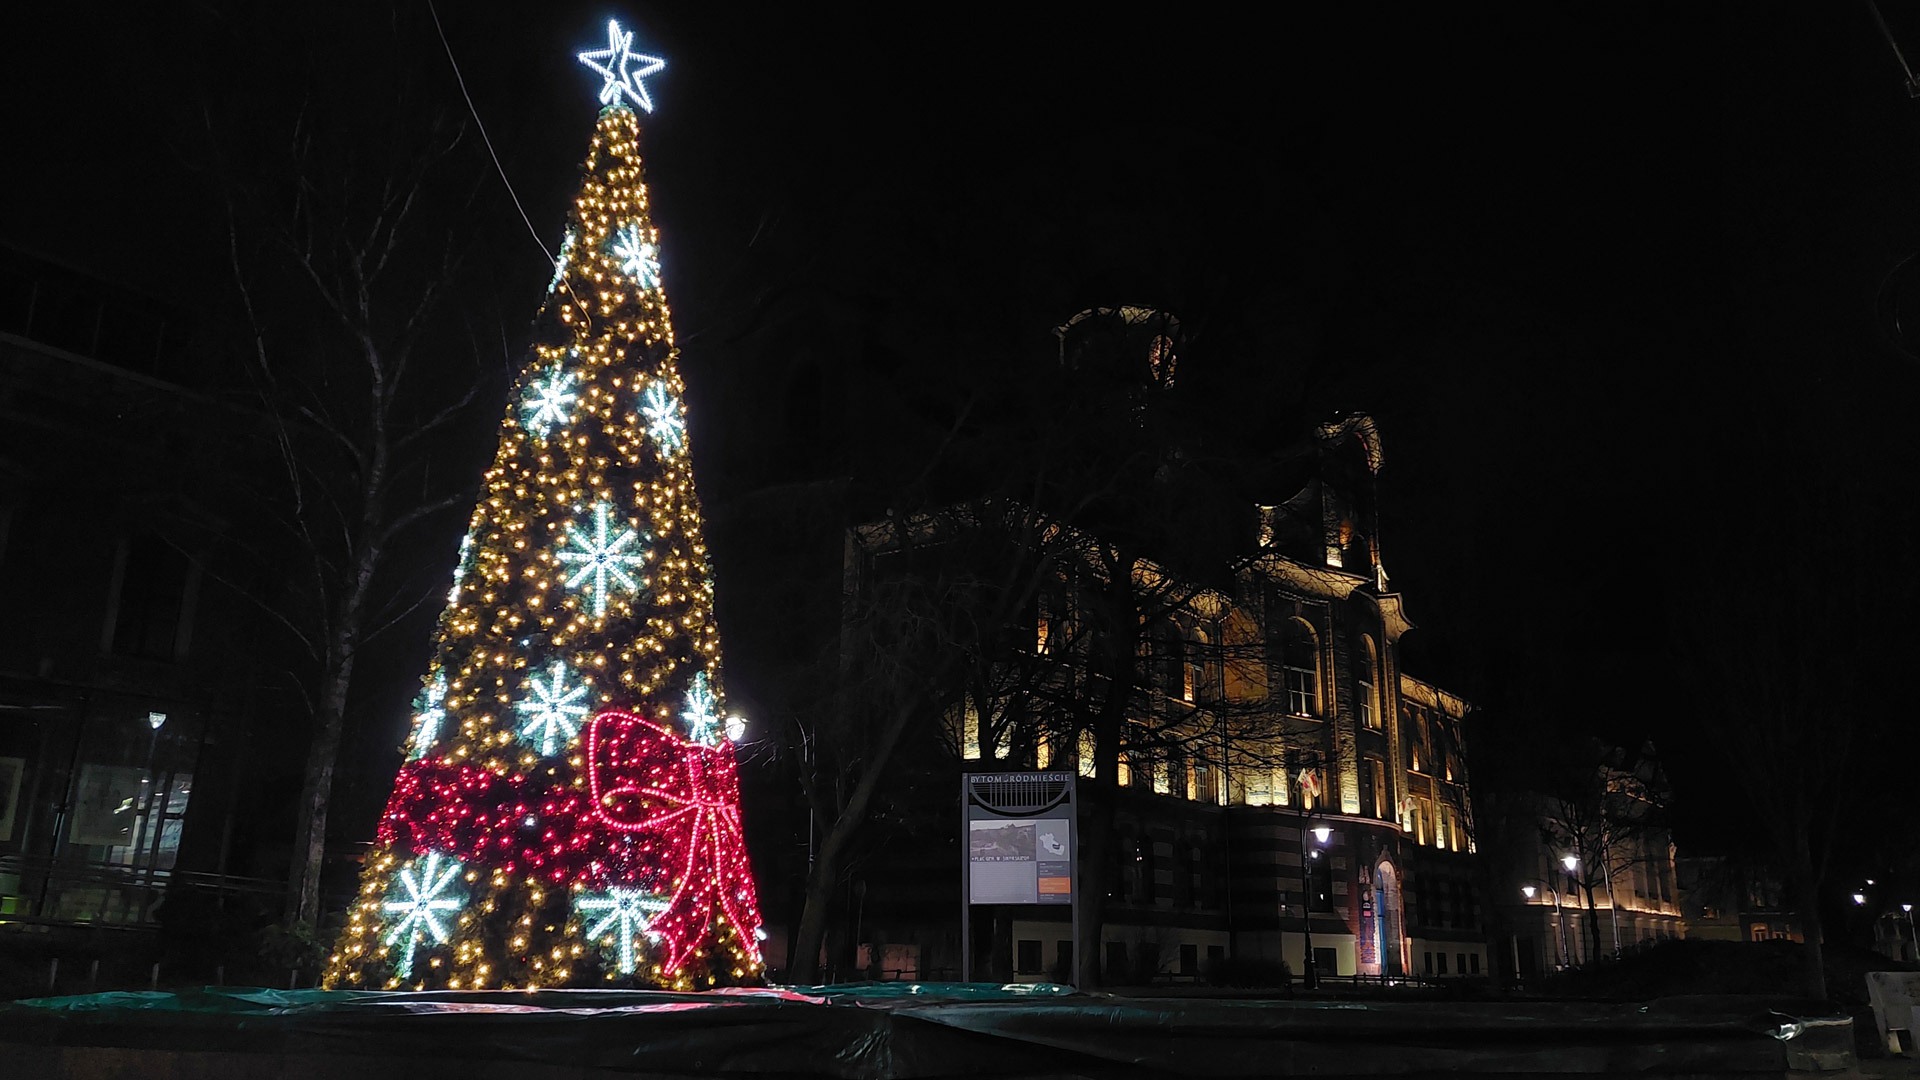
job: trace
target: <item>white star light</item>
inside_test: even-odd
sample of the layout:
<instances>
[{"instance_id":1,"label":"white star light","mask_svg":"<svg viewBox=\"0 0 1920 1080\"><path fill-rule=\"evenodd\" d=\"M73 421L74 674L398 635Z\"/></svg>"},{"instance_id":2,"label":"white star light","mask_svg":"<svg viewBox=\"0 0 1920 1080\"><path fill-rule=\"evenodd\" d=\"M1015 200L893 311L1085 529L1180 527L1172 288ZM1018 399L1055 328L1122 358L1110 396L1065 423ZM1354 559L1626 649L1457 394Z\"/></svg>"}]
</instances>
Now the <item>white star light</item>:
<instances>
[{"instance_id":1,"label":"white star light","mask_svg":"<svg viewBox=\"0 0 1920 1080\"><path fill-rule=\"evenodd\" d=\"M671 457L683 447L685 424L680 414L679 403L662 384L656 383L645 392L642 401L642 412L648 420L648 431L660 446L663 456Z\"/></svg>"},{"instance_id":2,"label":"white star light","mask_svg":"<svg viewBox=\"0 0 1920 1080\"><path fill-rule=\"evenodd\" d=\"M618 925L619 972L630 975L635 969L635 937L644 934L651 938L658 938L650 930L651 918L667 909L668 900L639 889L613 887L604 895L582 897L576 904L582 911L607 913L600 921L585 932L589 939L597 938L610 927Z\"/></svg>"},{"instance_id":3,"label":"white star light","mask_svg":"<svg viewBox=\"0 0 1920 1080\"><path fill-rule=\"evenodd\" d=\"M706 674L702 672L696 674L685 698L686 707L680 716L687 726L688 740L710 746L719 744L718 729L722 722L717 712L718 701L711 689Z\"/></svg>"},{"instance_id":4,"label":"white star light","mask_svg":"<svg viewBox=\"0 0 1920 1080\"><path fill-rule=\"evenodd\" d=\"M651 113L653 104L642 80L662 70L666 64L662 58L632 52L633 33L622 30L617 22L610 20L608 26L608 48L577 53L579 61L605 78L598 100L604 105L615 105L622 96L629 98L644 111Z\"/></svg>"},{"instance_id":5,"label":"white star light","mask_svg":"<svg viewBox=\"0 0 1920 1080\"><path fill-rule=\"evenodd\" d=\"M526 426L536 435L544 435L550 425L571 423L572 418L569 406L578 398L570 389L574 377L571 373L553 372L544 383L537 381L531 383L522 404Z\"/></svg>"},{"instance_id":6,"label":"white star light","mask_svg":"<svg viewBox=\"0 0 1920 1080\"><path fill-rule=\"evenodd\" d=\"M578 731L578 720L587 714L588 708L579 701L589 693L587 685L566 688L566 669L564 663L556 661L549 667L549 680L543 686L537 674L528 678L534 697L514 703L514 708L527 718L520 731L521 737L538 740L542 756L552 756L557 746L574 738Z\"/></svg>"},{"instance_id":7,"label":"white star light","mask_svg":"<svg viewBox=\"0 0 1920 1080\"><path fill-rule=\"evenodd\" d=\"M609 516L612 508L602 501L595 506L595 523L591 536L583 536L578 526L570 526L567 542L577 549L556 552L556 557L560 562L580 567L564 582L567 588L585 587L593 606L592 612L595 618L604 618L610 583L629 593L638 589L640 583L624 568L641 566L645 561L643 551L623 551L640 537L630 526L617 536L610 536Z\"/></svg>"},{"instance_id":8,"label":"white star light","mask_svg":"<svg viewBox=\"0 0 1920 1080\"><path fill-rule=\"evenodd\" d=\"M444 700L449 686L444 671L437 671L425 693L424 706L415 718L415 729L408 753L408 760L419 760L437 740L437 730L445 719Z\"/></svg>"},{"instance_id":9,"label":"white star light","mask_svg":"<svg viewBox=\"0 0 1920 1080\"><path fill-rule=\"evenodd\" d=\"M404 899L386 901L382 906L388 914L402 916L385 937L386 944L401 950L396 972L402 979L410 976L415 948L424 931L437 944L445 944L448 939L446 929L439 921L439 915L459 910L460 902L450 896L442 895L464 870L458 861L451 860L443 872L439 866L439 852L429 852L423 864L401 869L395 877L406 895Z\"/></svg>"},{"instance_id":10,"label":"white star light","mask_svg":"<svg viewBox=\"0 0 1920 1080\"><path fill-rule=\"evenodd\" d=\"M657 246L645 238L638 223L630 222L617 232L610 248L612 254L618 261L622 273L636 280L643 289L658 287L660 266Z\"/></svg>"}]
</instances>

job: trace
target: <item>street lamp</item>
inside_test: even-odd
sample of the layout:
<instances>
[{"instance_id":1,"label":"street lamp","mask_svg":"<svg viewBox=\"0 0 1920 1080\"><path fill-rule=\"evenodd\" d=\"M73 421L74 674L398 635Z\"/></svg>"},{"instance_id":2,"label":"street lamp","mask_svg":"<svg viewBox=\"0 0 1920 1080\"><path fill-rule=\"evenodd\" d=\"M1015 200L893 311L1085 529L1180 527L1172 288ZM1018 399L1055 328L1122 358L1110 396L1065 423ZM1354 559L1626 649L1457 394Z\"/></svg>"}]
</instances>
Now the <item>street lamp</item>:
<instances>
[{"instance_id":1,"label":"street lamp","mask_svg":"<svg viewBox=\"0 0 1920 1080\"><path fill-rule=\"evenodd\" d=\"M1301 900L1304 953L1303 984L1307 990L1317 990L1319 985L1318 973L1311 932L1311 909L1315 876L1314 865L1322 854L1318 849L1309 850L1306 836L1311 835L1323 845L1331 835L1331 829L1324 825L1301 829L1301 851L1302 891ZM1303 827L1309 814L1302 801Z\"/></svg>"},{"instance_id":2,"label":"street lamp","mask_svg":"<svg viewBox=\"0 0 1920 1080\"><path fill-rule=\"evenodd\" d=\"M1543 881L1552 897L1555 923L1558 933L1560 967L1564 968L1569 966L1569 947L1565 923L1562 915L1559 891L1555 890L1549 881ZM1526 900L1531 901L1537 896L1537 887L1532 884L1526 884L1520 888Z\"/></svg>"},{"instance_id":3,"label":"street lamp","mask_svg":"<svg viewBox=\"0 0 1920 1080\"><path fill-rule=\"evenodd\" d=\"M1914 941L1916 959L1920 959L1920 934L1916 934L1913 913L1914 904L1910 903L1903 903L1899 906L1908 918L1910 938Z\"/></svg>"}]
</instances>

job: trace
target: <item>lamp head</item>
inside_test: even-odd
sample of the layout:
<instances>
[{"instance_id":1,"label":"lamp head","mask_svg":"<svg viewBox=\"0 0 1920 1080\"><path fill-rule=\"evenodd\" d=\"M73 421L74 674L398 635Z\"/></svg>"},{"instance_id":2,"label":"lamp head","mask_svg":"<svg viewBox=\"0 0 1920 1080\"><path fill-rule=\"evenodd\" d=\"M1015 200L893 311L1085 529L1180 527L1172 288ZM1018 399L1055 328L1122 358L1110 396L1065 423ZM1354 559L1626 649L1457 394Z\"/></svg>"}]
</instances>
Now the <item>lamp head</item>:
<instances>
[{"instance_id":1,"label":"lamp head","mask_svg":"<svg viewBox=\"0 0 1920 1080\"><path fill-rule=\"evenodd\" d=\"M1576 854L1569 853L1562 856L1560 861L1566 871L1570 873L1577 869L1580 860Z\"/></svg>"},{"instance_id":2,"label":"lamp head","mask_svg":"<svg viewBox=\"0 0 1920 1080\"><path fill-rule=\"evenodd\" d=\"M1526 900L1531 900L1536 896L1537 890L1536 886L1529 884L1521 886L1521 890Z\"/></svg>"},{"instance_id":3,"label":"lamp head","mask_svg":"<svg viewBox=\"0 0 1920 1080\"><path fill-rule=\"evenodd\" d=\"M156 711L150 711L147 715L147 721L152 730L157 731L162 727L168 718L166 712Z\"/></svg>"},{"instance_id":4,"label":"lamp head","mask_svg":"<svg viewBox=\"0 0 1920 1080\"><path fill-rule=\"evenodd\" d=\"M1322 844L1327 843L1330 838L1331 830L1329 826L1325 825L1316 825L1310 830L1316 841Z\"/></svg>"},{"instance_id":5,"label":"lamp head","mask_svg":"<svg viewBox=\"0 0 1920 1080\"><path fill-rule=\"evenodd\" d=\"M1855 892L1851 894L1852 901L1857 905L1864 905L1867 900L1863 892Z\"/></svg>"}]
</instances>

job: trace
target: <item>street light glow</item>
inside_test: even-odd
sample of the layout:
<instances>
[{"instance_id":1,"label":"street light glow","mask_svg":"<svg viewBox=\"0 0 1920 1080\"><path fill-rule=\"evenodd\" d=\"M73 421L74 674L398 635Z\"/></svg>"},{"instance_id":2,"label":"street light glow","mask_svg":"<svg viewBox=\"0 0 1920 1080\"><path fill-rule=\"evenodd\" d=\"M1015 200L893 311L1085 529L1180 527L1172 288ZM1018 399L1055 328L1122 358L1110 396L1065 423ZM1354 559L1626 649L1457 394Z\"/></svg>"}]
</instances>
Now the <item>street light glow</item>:
<instances>
[{"instance_id":1,"label":"street light glow","mask_svg":"<svg viewBox=\"0 0 1920 1080\"><path fill-rule=\"evenodd\" d=\"M1570 853L1562 856L1560 861L1567 872L1571 873L1578 867L1579 859L1577 855Z\"/></svg>"},{"instance_id":2,"label":"street light glow","mask_svg":"<svg viewBox=\"0 0 1920 1080\"><path fill-rule=\"evenodd\" d=\"M159 730L164 724L168 718L166 712L156 711L150 711L147 715L147 720L151 729L155 731Z\"/></svg>"},{"instance_id":3,"label":"street light glow","mask_svg":"<svg viewBox=\"0 0 1920 1080\"><path fill-rule=\"evenodd\" d=\"M1310 830L1318 843L1324 844L1328 842L1332 831L1328 825L1317 825Z\"/></svg>"},{"instance_id":4,"label":"street light glow","mask_svg":"<svg viewBox=\"0 0 1920 1080\"><path fill-rule=\"evenodd\" d=\"M1521 890L1526 899L1531 900L1535 898L1537 890L1534 885L1529 884L1521 887Z\"/></svg>"}]
</instances>

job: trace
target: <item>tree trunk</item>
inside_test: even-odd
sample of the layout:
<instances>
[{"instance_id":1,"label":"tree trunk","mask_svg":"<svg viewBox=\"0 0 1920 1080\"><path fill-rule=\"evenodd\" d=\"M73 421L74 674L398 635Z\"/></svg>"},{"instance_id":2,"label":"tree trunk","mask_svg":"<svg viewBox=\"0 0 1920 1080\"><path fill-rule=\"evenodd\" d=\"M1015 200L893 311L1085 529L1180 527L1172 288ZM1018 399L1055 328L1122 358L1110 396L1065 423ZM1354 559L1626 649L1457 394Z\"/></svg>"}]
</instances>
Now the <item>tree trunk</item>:
<instances>
[{"instance_id":1,"label":"tree trunk","mask_svg":"<svg viewBox=\"0 0 1920 1080\"><path fill-rule=\"evenodd\" d=\"M832 838L840 832L837 826L817 855L805 888L801 921L795 937L789 944L787 980L795 985L812 985L819 983L821 952L824 944L838 861L837 845L832 845Z\"/></svg>"},{"instance_id":2,"label":"tree trunk","mask_svg":"<svg viewBox=\"0 0 1920 1080\"><path fill-rule=\"evenodd\" d=\"M1587 918L1587 936L1589 940L1589 948L1587 954L1587 960L1590 964L1601 956L1601 946L1599 925L1594 888L1590 880L1584 880L1580 883L1584 893Z\"/></svg>"},{"instance_id":3,"label":"tree trunk","mask_svg":"<svg viewBox=\"0 0 1920 1080\"><path fill-rule=\"evenodd\" d=\"M895 711L878 745L872 748L859 780L844 807L840 808L822 841L810 872L799 930L789 949L789 979L796 983L810 983L818 979L820 950L824 941L828 912L839 873L839 863L855 834L865 826L874 793L913 714L906 708Z\"/></svg>"},{"instance_id":4,"label":"tree trunk","mask_svg":"<svg viewBox=\"0 0 1920 1080\"><path fill-rule=\"evenodd\" d=\"M318 928L320 884L324 864L327 821L336 764L343 732L346 698L355 662L354 644L347 641L336 641L315 712L315 729L305 764L294 850L289 876L292 905L287 917L291 926L311 932Z\"/></svg>"},{"instance_id":5,"label":"tree trunk","mask_svg":"<svg viewBox=\"0 0 1920 1080\"><path fill-rule=\"evenodd\" d=\"M1131 558L1115 557L1108 559L1109 581L1105 615L1113 632L1108 635L1107 656L1103 658L1108 682L1099 709L1093 719L1095 751L1095 797L1081 797L1087 811L1081 818L1084 827L1080 833L1080 931L1075 946L1076 985L1083 990L1103 986L1101 951L1117 809L1120 747L1124 719L1137 679L1136 647L1141 631L1131 576Z\"/></svg>"},{"instance_id":6,"label":"tree trunk","mask_svg":"<svg viewBox=\"0 0 1920 1080\"><path fill-rule=\"evenodd\" d=\"M289 925L312 933L318 929L329 810L348 697L363 628L364 608L380 553L378 545L367 544L355 559L355 573L342 600L328 647L323 687L315 707L315 732L307 755L290 877L292 907L289 913Z\"/></svg>"},{"instance_id":7,"label":"tree trunk","mask_svg":"<svg viewBox=\"0 0 1920 1080\"><path fill-rule=\"evenodd\" d=\"M1828 998L1824 960L1823 930L1819 899L1819 876L1815 873L1807 831L1803 827L1795 838L1793 857L1787 869L1788 885L1794 906L1799 912L1805 945L1802 950L1804 991L1810 997L1821 1000Z\"/></svg>"}]
</instances>

